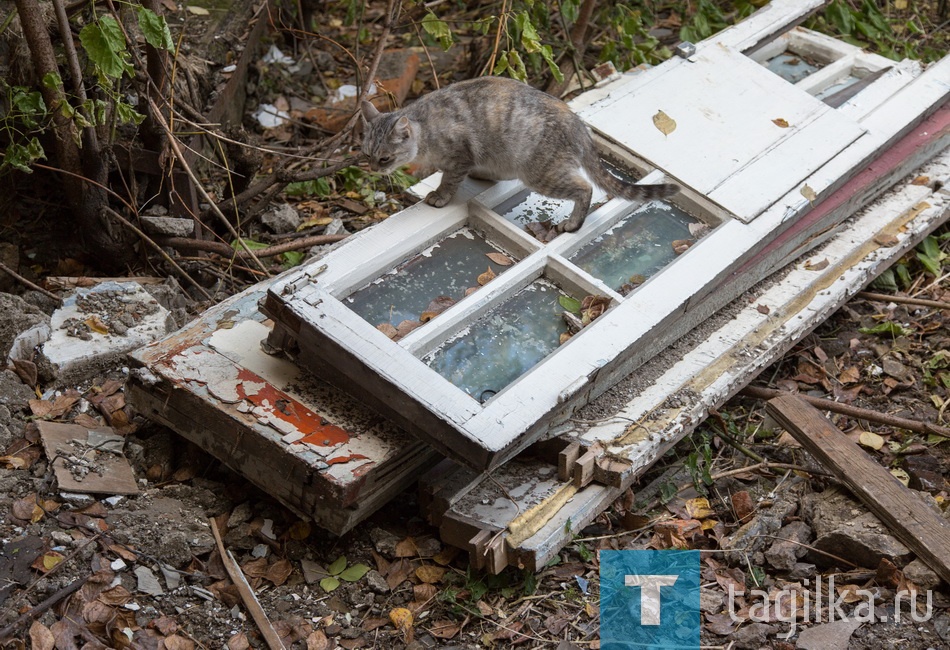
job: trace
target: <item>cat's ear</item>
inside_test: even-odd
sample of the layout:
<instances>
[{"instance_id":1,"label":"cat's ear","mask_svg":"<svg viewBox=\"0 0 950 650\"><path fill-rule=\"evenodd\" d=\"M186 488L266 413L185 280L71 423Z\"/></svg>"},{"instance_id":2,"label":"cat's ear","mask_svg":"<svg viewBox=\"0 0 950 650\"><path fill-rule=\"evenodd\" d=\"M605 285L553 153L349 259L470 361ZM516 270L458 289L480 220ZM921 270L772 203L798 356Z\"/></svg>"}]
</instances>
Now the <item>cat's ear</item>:
<instances>
[{"instance_id":1,"label":"cat's ear","mask_svg":"<svg viewBox=\"0 0 950 650\"><path fill-rule=\"evenodd\" d=\"M371 102L364 100L361 104L361 113L363 118L367 123L371 123L379 117L380 113L376 107Z\"/></svg>"},{"instance_id":2,"label":"cat's ear","mask_svg":"<svg viewBox=\"0 0 950 650\"><path fill-rule=\"evenodd\" d=\"M396 122L393 128L394 133L404 138L409 138L411 135L411 128L409 119L405 116L401 116Z\"/></svg>"}]
</instances>

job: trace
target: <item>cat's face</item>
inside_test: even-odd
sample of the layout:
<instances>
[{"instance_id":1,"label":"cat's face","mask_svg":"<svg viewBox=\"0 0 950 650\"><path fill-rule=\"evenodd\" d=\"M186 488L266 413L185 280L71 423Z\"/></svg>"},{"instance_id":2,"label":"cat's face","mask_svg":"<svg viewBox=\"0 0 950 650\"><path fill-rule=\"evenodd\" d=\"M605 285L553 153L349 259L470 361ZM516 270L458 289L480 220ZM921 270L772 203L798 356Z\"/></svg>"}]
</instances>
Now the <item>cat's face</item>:
<instances>
[{"instance_id":1,"label":"cat's face","mask_svg":"<svg viewBox=\"0 0 950 650\"><path fill-rule=\"evenodd\" d=\"M377 111L369 102L363 102L362 112L364 123L364 129L362 145L362 153L368 159L371 170L386 174L390 173L396 169L413 161L417 155L418 147L417 138L407 117L397 117Z\"/></svg>"}]
</instances>

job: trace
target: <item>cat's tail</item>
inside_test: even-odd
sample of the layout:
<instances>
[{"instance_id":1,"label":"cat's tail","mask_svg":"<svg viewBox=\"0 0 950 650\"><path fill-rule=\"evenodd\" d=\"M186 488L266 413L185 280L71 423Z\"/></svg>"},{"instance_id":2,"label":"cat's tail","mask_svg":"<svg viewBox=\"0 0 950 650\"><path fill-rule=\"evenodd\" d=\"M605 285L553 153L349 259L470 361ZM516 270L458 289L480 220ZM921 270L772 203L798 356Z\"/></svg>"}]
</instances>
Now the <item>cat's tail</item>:
<instances>
[{"instance_id":1,"label":"cat's tail","mask_svg":"<svg viewBox=\"0 0 950 650\"><path fill-rule=\"evenodd\" d=\"M681 189L679 185L669 183L659 184L634 184L623 181L615 176L603 165L595 153L585 166L595 183L610 194L629 200L637 200L642 201L668 198L678 193Z\"/></svg>"}]
</instances>

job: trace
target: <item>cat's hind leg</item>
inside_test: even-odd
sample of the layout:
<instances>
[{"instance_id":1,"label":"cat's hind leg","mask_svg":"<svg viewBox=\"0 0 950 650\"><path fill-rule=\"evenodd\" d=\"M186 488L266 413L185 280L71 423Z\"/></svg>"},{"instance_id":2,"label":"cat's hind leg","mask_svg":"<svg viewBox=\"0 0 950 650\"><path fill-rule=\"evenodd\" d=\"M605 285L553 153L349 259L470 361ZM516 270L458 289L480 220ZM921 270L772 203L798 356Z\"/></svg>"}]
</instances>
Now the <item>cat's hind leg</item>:
<instances>
[{"instance_id":1,"label":"cat's hind leg","mask_svg":"<svg viewBox=\"0 0 950 650\"><path fill-rule=\"evenodd\" d=\"M574 205L570 216L556 226L557 232L573 232L579 229L582 225L590 208L593 190L589 182L579 174L576 173L559 178L556 183L539 191L544 194L556 198L571 200Z\"/></svg>"}]
</instances>

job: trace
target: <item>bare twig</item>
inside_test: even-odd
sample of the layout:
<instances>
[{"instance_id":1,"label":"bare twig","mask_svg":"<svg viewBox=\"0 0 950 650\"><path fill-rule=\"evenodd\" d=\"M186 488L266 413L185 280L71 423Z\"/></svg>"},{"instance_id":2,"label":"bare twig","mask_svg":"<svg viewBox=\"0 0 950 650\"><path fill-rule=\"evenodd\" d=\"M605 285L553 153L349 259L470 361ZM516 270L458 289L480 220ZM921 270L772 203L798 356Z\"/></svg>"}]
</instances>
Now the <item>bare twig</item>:
<instances>
[{"instance_id":1,"label":"bare twig","mask_svg":"<svg viewBox=\"0 0 950 650\"><path fill-rule=\"evenodd\" d=\"M42 294L55 301L58 305L62 305L62 299L51 292L39 286L20 275L1 262L0 263L0 270L6 273L28 288L41 292Z\"/></svg>"},{"instance_id":2,"label":"bare twig","mask_svg":"<svg viewBox=\"0 0 950 650\"><path fill-rule=\"evenodd\" d=\"M214 302L212 296L183 269L152 239L117 212L108 207L102 208L111 216L116 219L124 226L129 229L141 238L148 245L155 250L185 279L201 293L204 298L210 302Z\"/></svg>"},{"instance_id":3,"label":"bare twig","mask_svg":"<svg viewBox=\"0 0 950 650\"><path fill-rule=\"evenodd\" d=\"M930 434L950 438L950 428L882 413L822 398L799 394L802 399L819 409L824 410L875 423L904 429L923 434ZM790 392L755 386L747 386L739 394L763 400L769 400Z\"/></svg>"},{"instance_id":4,"label":"bare twig","mask_svg":"<svg viewBox=\"0 0 950 650\"><path fill-rule=\"evenodd\" d=\"M160 245L188 251L200 251L216 253L229 258L245 259L246 255L241 251L236 251L226 243L212 241L173 237L164 237L157 240ZM262 258L319 245L334 243L347 237L346 233L337 235L315 235L276 245L255 251L258 257Z\"/></svg>"},{"instance_id":5,"label":"bare twig","mask_svg":"<svg viewBox=\"0 0 950 650\"><path fill-rule=\"evenodd\" d=\"M863 291L856 294L856 297L869 300L893 302L900 304L906 304L914 306L927 307L937 309L950 310L950 303L946 302L903 296L897 296Z\"/></svg>"},{"instance_id":6,"label":"bare twig","mask_svg":"<svg viewBox=\"0 0 950 650\"><path fill-rule=\"evenodd\" d=\"M164 130L168 138L168 142L174 154L196 189L202 197L211 207L212 211L219 219L235 240L239 242L249 256L268 277L270 275L266 268L249 247L207 192L191 168L182 152L178 142L158 107L152 99L148 98L149 105L154 115L156 123Z\"/></svg>"},{"instance_id":7,"label":"bare twig","mask_svg":"<svg viewBox=\"0 0 950 650\"><path fill-rule=\"evenodd\" d=\"M20 616L7 626L0 630L0 641L5 641L12 638L12 635L23 625L27 622L37 618L46 611L67 597L79 590L87 581L89 577L82 577L72 582Z\"/></svg>"},{"instance_id":8,"label":"bare twig","mask_svg":"<svg viewBox=\"0 0 950 650\"><path fill-rule=\"evenodd\" d=\"M211 518L210 523L217 547L223 563L231 579L237 588L244 603L261 632L261 633L271 650L286 650L286 649L275 629L274 629L248 583L241 569L229 551L225 549L221 535L215 520Z\"/></svg>"}]
</instances>

